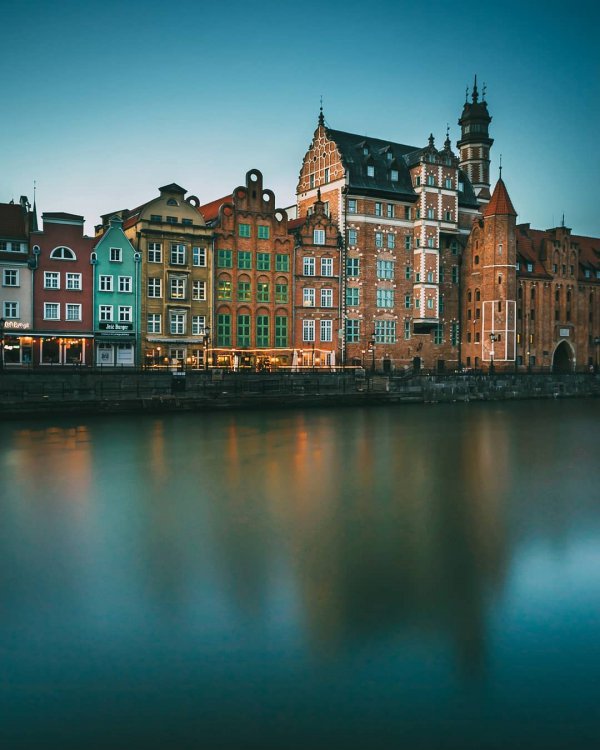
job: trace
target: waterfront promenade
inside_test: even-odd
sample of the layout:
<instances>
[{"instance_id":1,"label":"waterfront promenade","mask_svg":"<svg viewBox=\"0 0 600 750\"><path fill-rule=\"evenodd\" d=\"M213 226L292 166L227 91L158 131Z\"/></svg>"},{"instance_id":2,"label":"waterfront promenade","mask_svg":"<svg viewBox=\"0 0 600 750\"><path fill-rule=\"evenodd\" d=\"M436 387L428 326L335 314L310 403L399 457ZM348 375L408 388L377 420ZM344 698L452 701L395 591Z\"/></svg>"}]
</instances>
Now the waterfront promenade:
<instances>
[{"instance_id":1,"label":"waterfront promenade","mask_svg":"<svg viewBox=\"0 0 600 750\"><path fill-rule=\"evenodd\" d=\"M10 418L28 415L98 413L223 410L230 409L368 405L373 404L467 402L471 401L579 397L600 396L600 375L591 373L556 374L548 373L506 374L412 374L399 377L368 373L363 370L348 370L324 373L312 371L299 372L251 373L215 371L188 371L66 370L56 369L50 372L26 371L4 371L0 377L0 418Z\"/></svg>"}]
</instances>

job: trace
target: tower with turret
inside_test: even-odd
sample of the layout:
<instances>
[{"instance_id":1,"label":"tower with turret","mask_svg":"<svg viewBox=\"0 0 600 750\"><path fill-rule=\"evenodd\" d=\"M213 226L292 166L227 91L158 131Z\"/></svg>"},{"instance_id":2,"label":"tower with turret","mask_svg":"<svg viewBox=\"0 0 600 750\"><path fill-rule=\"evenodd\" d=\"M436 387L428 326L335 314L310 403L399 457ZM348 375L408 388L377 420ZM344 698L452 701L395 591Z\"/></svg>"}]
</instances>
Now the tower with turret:
<instances>
[{"instance_id":1,"label":"tower with turret","mask_svg":"<svg viewBox=\"0 0 600 750\"><path fill-rule=\"evenodd\" d=\"M480 204L485 205L490 201L490 149L493 143L493 139L489 137L489 125L492 119L489 114L485 97L485 83L480 101L477 83L477 77L475 76L470 102L468 98L468 91L462 114L458 122L461 128L461 136L457 144L460 155L460 165L462 169L468 176Z\"/></svg>"}]
</instances>

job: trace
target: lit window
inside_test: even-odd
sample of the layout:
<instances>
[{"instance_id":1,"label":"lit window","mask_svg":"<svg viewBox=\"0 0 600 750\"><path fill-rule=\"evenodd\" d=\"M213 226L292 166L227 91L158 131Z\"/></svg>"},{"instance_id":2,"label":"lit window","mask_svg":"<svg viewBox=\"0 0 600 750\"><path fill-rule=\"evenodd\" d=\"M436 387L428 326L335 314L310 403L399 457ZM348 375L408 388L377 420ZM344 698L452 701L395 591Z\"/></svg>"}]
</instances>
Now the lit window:
<instances>
[{"instance_id":1,"label":"lit window","mask_svg":"<svg viewBox=\"0 0 600 750\"><path fill-rule=\"evenodd\" d=\"M238 301L247 302L251 301L251 283L248 281L238 281L237 287L238 289L237 293L237 297Z\"/></svg>"},{"instance_id":2,"label":"lit window","mask_svg":"<svg viewBox=\"0 0 600 750\"><path fill-rule=\"evenodd\" d=\"M374 177L375 175L375 170L373 165L367 165L367 176L370 177Z\"/></svg>"},{"instance_id":3,"label":"lit window","mask_svg":"<svg viewBox=\"0 0 600 750\"><path fill-rule=\"evenodd\" d=\"M185 299L185 280L186 279L182 278L175 277L170 279L169 284L169 290L170 298L173 299L181 300Z\"/></svg>"},{"instance_id":4,"label":"lit window","mask_svg":"<svg viewBox=\"0 0 600 750\"><path fill-rule=\"evenodd\" d=\"M257 282L257 302L269 302L270 296L269 283L265 282Z\"/></svg>"},{"instance_id":5,"label":"lit window","mask_svg":"<svg viewBox=\"0 0 600 750\"><path fill-rule=\"evenodd\" d=\"M231 300L232 296L232 284L230 280L222 279L217 281L217 300Z\"/></svg>"}]
</instances>

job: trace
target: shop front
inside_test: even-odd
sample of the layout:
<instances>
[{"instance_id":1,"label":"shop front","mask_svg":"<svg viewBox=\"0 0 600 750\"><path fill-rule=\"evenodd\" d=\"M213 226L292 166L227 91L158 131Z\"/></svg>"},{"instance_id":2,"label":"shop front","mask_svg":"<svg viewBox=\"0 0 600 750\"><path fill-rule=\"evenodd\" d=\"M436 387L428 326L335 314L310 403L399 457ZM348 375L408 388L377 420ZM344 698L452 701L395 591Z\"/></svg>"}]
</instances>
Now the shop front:
<instances>
[{"instance_id":1,"label":"shop front","mask_svg":"<svg viewBox=\"0 0 600 750\"><path fill-rule=\"evenodd\" d=\"M121 323L105 322L99 324L99 329L95 334L95 366L118 367L134 367L136 363L136 338L132 323Z\"/></svg>"},{"instance_id":2,"label":"shop front","mask_svg":"<svg viewBox=\"0 0 600 750\"><path fill-rule=\"evenodd\" d=\"M2 352L2 364L8 367L17 366L31 366L33 359L33 338L29 335L31 327L29 323L24 323L20 321L3 320L2 340L1 344Z\"/></svg>"},{"instance_id":3,"label":"shop front","mask_svg":"<svg viewBox=\"0 0 600 750\"><path fill-rule=\"evenodd\" d=\"M177 340L162 338L164 339L148 339L148 344L144 351L144 367L151 368L202 369L206 368L205 353L202 342L195 339Z\"/></svg>"},{"instance_id":4,"label":"shop front","mask_svg":"<svg viewBox=\"0 0 600 750\"><path fill-rule=\"evenodd\" d=\"M33 344L33 362L42 366L80 366L91 364L92 354L92 337L90 333L89 335L75 337L67 336L40 336L35 338Z\"/></svg>"}]
</instances>

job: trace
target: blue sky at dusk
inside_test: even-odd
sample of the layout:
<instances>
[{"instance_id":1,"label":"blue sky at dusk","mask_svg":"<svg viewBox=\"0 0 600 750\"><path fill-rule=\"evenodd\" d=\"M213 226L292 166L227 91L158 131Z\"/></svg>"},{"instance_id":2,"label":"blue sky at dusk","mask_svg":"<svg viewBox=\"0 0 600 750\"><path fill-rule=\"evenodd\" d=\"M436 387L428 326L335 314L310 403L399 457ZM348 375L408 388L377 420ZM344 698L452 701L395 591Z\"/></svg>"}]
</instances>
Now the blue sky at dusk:
<instances>
[{"instance_id":1,"label":"blue sky at dusk","mask_svg":"<svg viewBox=\"0 0 600 750\"><path fill-rule=\"evenodd\" d=\"M158 186L175 181L205 202L232 192L251 168L259 168L281 207L293 203L301 160L311 140L322 94L326 121L331 127L417 146L425 145L431 130L441 146L448 122L453 145L460 135L457 120L474 74L487 85L487 99L492 120L492 182L497 178L500 153L504 178L521 220L543 229L564 221L576 233L600 236L600 202L598 198L600 96L599 3L519 2L486 3L324 2L156 2L0 0L3 24L0 202L32 194L36 179L38 211L65 211L84 215L89 234L100 215L118 208L131 208L156 196Z\"/></svg>"}]
</instances>

